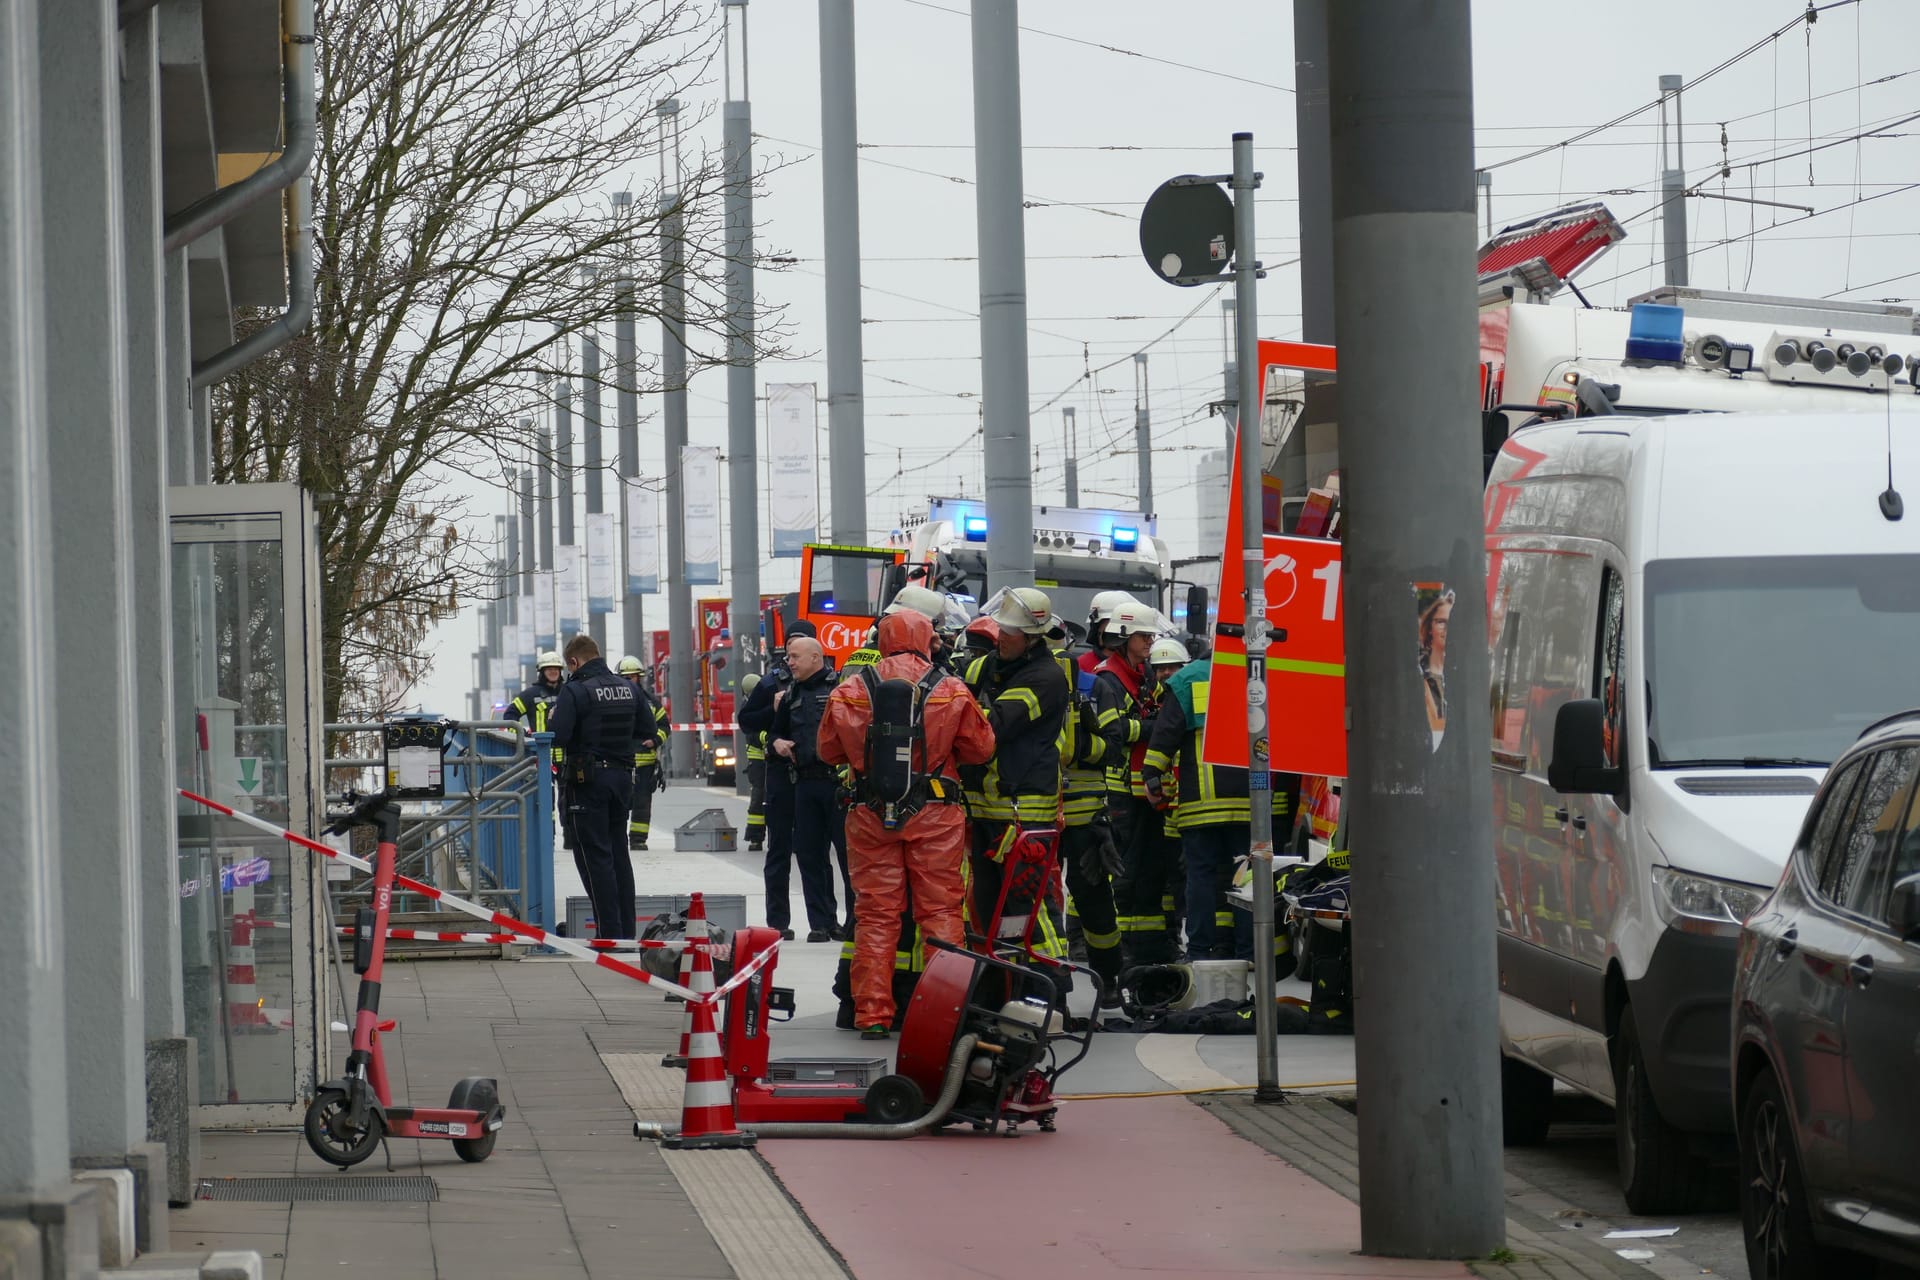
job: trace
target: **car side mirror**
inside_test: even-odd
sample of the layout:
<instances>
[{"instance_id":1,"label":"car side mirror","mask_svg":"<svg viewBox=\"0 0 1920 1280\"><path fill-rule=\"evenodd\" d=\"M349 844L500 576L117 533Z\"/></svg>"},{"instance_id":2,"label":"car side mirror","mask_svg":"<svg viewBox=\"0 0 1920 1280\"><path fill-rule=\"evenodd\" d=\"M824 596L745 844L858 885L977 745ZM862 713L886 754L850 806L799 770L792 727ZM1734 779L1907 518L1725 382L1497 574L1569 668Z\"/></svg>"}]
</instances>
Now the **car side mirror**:
<instances>
[{"instance_id":1,"label":"car side mirror","mask_svg":"<svg viewBox=\"0 0 1920 1280\"><path fill-rule=\"evenodd\" d=\"M1625 769L1606 764L1604 704L1598 699L1581 699L1562 704L1556 713L1551 757L1548 768L1548 783L1555 791L1564 794L1598 794L1618 796L1625 790Z\"/></svg>"},{"instance_id":2,"label":"car side mirror","mask_svg":"<svg viewBox=\"0 0 1920 1280\"><path fill-rule=\"evenodd\" d=\"M1902 878L1893 885L1889 906L1889 923L1892 931L1904 941L1920 940L1920 873Z\"/></svg>"}]
</instances>

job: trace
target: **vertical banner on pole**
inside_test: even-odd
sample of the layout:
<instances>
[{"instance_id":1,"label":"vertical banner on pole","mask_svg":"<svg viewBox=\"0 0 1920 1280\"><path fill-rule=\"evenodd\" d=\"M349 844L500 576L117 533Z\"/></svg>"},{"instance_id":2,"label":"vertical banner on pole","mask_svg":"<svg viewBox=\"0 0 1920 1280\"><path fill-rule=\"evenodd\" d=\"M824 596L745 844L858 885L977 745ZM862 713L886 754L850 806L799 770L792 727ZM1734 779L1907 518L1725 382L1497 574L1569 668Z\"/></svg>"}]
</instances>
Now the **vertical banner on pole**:
<instances>
[{"instance_id":1,"label":"vertical banner on pole","mask_svg":"<svg viewBox=\"0 0 1920 1280\"><path fill-rule=\"evenodd\" d=\"M721 581L723 531L721 509L720 451L712 446L683 446L680 460L684 501L684 537L686 582L690 585L718 585Z\"/></svg>"},{"instance_id":2,"label":"vertical banner on pole","mask_svg":"<svg viewBox=\"0 0 1920 1280\"><path fill-rule=\"evenodd\" d=\"M586 516L587 547L586 553L587 591L589 613L612 613L617 579L617 515L612 512L594 512Z\"/></svg>"},{"instance_id":3,"label":"vertical banner on pole","mask_svg":"<svg viewBox=\"0 0 1920 1280\"><path fill-rule=\"evenodd\" d=\"M627 590L630 595L657 592L660 588L659 494L645 487L640 481L629 479L625 484L627 519L626 550Z\"/></svg>"},{"instance_id":4,"label":"vertical banner on pole","mask_svg":"<svg viewBox=\"0 0 1920 1280\"><path fill-rule=\"evenodd\" d=\"M805 545L818 540L817 419L816 385L812 383L768 383L769 516L773 556L799 558Z\"/></svg>"},{"instance_id":5,"label":"vertical banner on pole","mask_svg":"<svg viewBox=\"0 0 1920 1280\"><path fill-rule=\"evenodd\" d=\"M537 649L551 649L557 647L558 638L556 624L556 573L553 569L539 570L535 575L534 608L534 622L536 633Z\"/></svg>"},{"instance_id":6,"label":"vertical banner on pole","mask_svg":"<svg viewBox=\"0 0 1920 1280\"><path fill-rule=\"evenodd\" d=\"M563 544L556 548L555 606L559 631L563 640L579 633L584 623L582 580L582 548L572 544Z\"/></svg>"},{"instance_id":7,"label":"vertical banner on pole","mask_svg":"<svg viewBox=\"0 0 1920 1280\"><path fill-rule=\"evenodd\" d=\"M536 658L536 628L532 613L531 597L522 597L522 606L521 615L515 625L515 647L519 666L523 669L530 667Z\"/></svg>"}]
</instances>

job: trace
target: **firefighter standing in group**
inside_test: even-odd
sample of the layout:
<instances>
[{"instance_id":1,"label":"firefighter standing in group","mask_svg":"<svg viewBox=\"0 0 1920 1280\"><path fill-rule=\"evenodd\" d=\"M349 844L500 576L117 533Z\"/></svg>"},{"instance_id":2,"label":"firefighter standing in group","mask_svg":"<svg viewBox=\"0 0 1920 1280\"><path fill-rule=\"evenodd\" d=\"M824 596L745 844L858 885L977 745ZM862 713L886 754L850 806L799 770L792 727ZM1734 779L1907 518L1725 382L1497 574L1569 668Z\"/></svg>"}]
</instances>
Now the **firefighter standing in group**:
<instances>
[{"instance_id":1,"label":"firefighter standing in group","mask_svg":"<svg viewBox=\"0 0 1920 1280\"><path fill-rule=\"evenodd\" d=\"M1107 775L1108 804L1123 869L1114 886L1124 967L1171 963L1176 959L1179 919L1171 888L1179 854L1177 839L1168 834L1163 813L1148 799L1141 771L1146 751L1147 727L1156 712L1154 678L1146 663L1161 626L1157 611L1135 602L1115 608L1107 628L1108 639L1119 642L1097 669L1093 684L1098 726L1108 745L1110 762Z\"/></svg>"},{"instance_id":2,"label":"firefighter standing in group","mask_svg":"<svg viewBox=\"0 0 1920 1280\"><path fill-rule=\"evenodd\" d=\"M515 696L508 705L513 718L524 720L528 733L549 733L552 708L564 685L565 667L561 655L555 651L544 651L537 656L538 680ZM576 866L584 885L586 877L585 864L575 845L571 827L562 819L563 847L574 852ZM555 746L550 749L552 777L558 792L561 776L562 752Z\"/></svg>"},{"instance_id":3,"label":"firefighter standing in group","mask_svg":"<svg viewBox=\"0 0 1920 1280\"><path fill-rule=\"evenodd\" d=\"M997 647L970 666L967 680L986 713L997 744L975 797L970 795L972 899L976 927L1008 935L1010 921L1031 917L1041 939L1035 949L1064 958L1064 943L1055 935L1043 895L1009 894L1000 919L996 919L1006 860L1025 829L1057 829L1060 813L1060 739L1070 702L1067 680L1046 643L1053 616L1050 598L1037 588L1017 587L1001 590L982 613L998 627Z\"/></svg>"},{"instance_id":4,"label":"firefighter standing in group","mask_svg":"<svg viewBox=\"0 0 1920 1280\"><path fill-rule=\"evenodd\" d=\"M624 836L632 798L635 728L639 697L632 683L609 670L593 638L578 634L567 643L564 654L571 677L554 703L551 720L557 757L564 751L563 777L566 821L577 847L600 938L634 939L636 907L632 864Z\"/></svg>"},{"instance_id":5,"label":"firefighter standing in group","mask_svg":"<svg viewBox=\"0 0 1920 1280\"><path fill-rule=\"evenodd\" d=\"M1062 780L1062 828L1060 849L1069 909L1069 925L1078 920L1080 939L1086 946L1086 963L1102 980L1101 1005L1116 1008L1120 1001L1121 951L1111 876L1120 864L1106 808L1105 769L1109 752L1108 743L1099 731L1094 703L1077 691L1078 667L1062 626L1056 633L1056 656L1069 683L1070 710L1064 718L1059 744Z\"/></svg>"},{"instance_id":6,"label":"firefighter standing in group","mask_svg":"<svg viewBox=\"0 0 1920 1280\"><path fill-rule=\"evenodd\" d=\"M851 976L857 1022L865 1039L887 1038L896 1012L892 986L900 920L910 890L913 919L924 938L963 946L967 824L953 765L982 763L995 755L994 733L964 684L931 663L933 623L911 606L881 618L878 629L880 662L844 680L831 695L819 735L821 759L850 765L854 774L853 801L846 818L849 854L859 909Z\"/></svg>"},{"instance_id":7,"label":"firefighter standing in group","mask_svg":"<svg viewBox=\"0 0 1920 1280\"><path fill-rule=\"evenodd\" d=\"M747 851L754 852L762 851L766 828L765 810L767 769L766 760L766 734L764 730L749 730L743 725L740 730L746 741L745 753L749 790L749 801L746 820ZM740 679L740 699L743 708L750 701L761 680L758 673L748 673Z\"/></svg>"},{"instance_id":8,"label":"firefighter standing in group","mask_svg":"<svg viewBox=\"0 0 1920 1280\"><path fill-rule=\"evenodd\" d=\"M645 851L648 847L653 799L656 789L664 789L659 767L658 750L661 737L667 732L665 715L647 685L645 669L637 657L628 654L620 660L617 673L632 682L637 694L635 729L634 784L628 830L630 850Z\"/></svg>"}]
</instances>

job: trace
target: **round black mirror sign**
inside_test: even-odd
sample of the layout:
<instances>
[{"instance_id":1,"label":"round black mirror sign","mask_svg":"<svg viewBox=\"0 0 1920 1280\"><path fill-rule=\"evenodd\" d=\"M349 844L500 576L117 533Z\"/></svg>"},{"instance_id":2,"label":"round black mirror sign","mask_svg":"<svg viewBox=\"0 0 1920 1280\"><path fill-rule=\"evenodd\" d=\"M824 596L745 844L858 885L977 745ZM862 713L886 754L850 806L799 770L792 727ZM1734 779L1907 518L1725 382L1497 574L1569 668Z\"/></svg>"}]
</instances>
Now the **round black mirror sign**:
<instances>
[{"instance_id":1,"label":"round black mirror sign","mask_svg":"<svg viewBox=\"0 0 1920 1280\"><path fill-rule=\"evenodd\" d=\"M1162 279L1177 285L1192 286L1223 273L1232 258L1234 248L1233 203L1226 191L1219 184L1195 180L1191 176L1162 184L1147 201L1140 220L1141 250L1150 268Z\"/></svg>"}]
</instances>

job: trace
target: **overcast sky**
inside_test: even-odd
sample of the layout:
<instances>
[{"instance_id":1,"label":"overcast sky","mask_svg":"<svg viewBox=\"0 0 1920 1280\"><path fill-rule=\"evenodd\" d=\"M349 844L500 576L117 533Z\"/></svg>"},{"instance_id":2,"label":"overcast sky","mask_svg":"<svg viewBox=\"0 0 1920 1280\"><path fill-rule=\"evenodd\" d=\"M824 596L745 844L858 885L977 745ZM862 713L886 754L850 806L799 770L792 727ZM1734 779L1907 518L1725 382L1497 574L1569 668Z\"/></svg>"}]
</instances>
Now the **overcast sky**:
<instances>
[{"instance_id":1,"label":"overcast sky","mask_svg":"<svg viewBox=\"0 0 1920 1280\"><path fill-rule=\"evenodd\" d=\"M1021 6L1024 143L1030 380L1036 460L1035 501L1062 501L1062 406L1077 409L1082 503L1129 506L1135 495L1133 352L1148 350L1159 528L1177 557L1218 551L1197 546L1198 505L1220 500L1192 483L1199 451L1219 447L1223 427L1205 408L1220 395L1223 350L1218 290L1170 288L1153 277L1138 254L1138 206L1162 179L1183 172L1225 172L1232 132L1250 129L1266 180L1258 205L1260 258L1273 265L1298 256L1291 5L1273 0L1028 0ZM1920 57L1907 40L1903 0L1860 0L1762 46L1684 96L1685 163L1693 182L1718 172L1724 124L1734 174L1709 190L1814 207L1817 216L1705 198L1689 202L1694 286L1857 299L1920 295L1914 214L1920 211L1920 122L1893 123L1920 111ZM978 426L980 379L969 19L965 0L859 0L857 6L868 523L877 538L933 493L980 492L979 444L934 465ZM1657 284L1658 113L1652 110L1568 147L1552 145L1654 100L1662 72L1698 78L1803 13L1804 0L1744 0L1734 5L1615 0L1602 11L1566 0L1480 0L1474 5L1478 163L1490 166L1542 146L1551 150L1492 174L1495 228L1580 199L1605 198L1630 235L1580 280L1595 305L1614 305ZM785 308L795 358L760 366L760 382L825 383L816 5L803 0L754 0L749 9L752 101L758 158L786 160L755 205L759 251L798 259L784 271L761 269L757 283L767 303ZM437 630L438 668L419 693L426 708L464 714L479 615L473 609ZM1298 336L1298 271L1276 266L1259 289L1262 337ZM692 442L726 446L724 370L696 378L690 400ZM1749 162L1844 139L1882 123L1890 135L1747 168ZM792 590L797 561L763 564L763 590ZM643 450L661 448L656 404L643 404ZM647 599L648 626L665 626L665 597ZM469 532L490 539L490 514Z\"/></svg>"}]
</instances>

